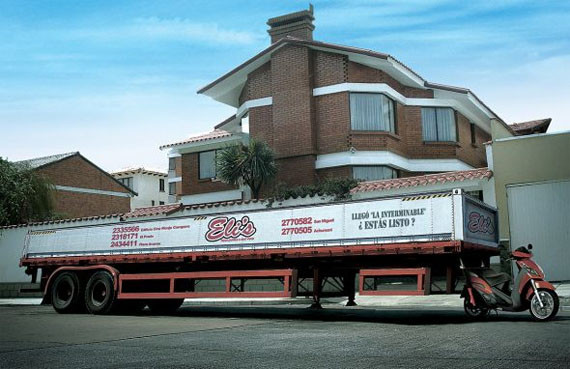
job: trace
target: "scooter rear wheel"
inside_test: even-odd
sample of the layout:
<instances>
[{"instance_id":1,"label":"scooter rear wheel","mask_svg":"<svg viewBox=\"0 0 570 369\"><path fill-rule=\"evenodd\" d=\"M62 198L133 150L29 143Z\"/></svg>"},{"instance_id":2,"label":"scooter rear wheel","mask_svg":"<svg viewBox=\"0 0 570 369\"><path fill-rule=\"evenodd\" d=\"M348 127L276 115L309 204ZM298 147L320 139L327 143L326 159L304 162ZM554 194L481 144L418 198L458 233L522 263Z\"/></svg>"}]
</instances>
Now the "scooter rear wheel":
<instances>
[{"instance_id":1,"label":"scooter rear wheel","mask_svg":"<svg viewBox=\"0 0 570 369\"><path fill-rule=\"evenodd\" d=\"M489 309L487 308L477 306L473 306L468 300L469 299L464 299L464 309L467 315L472 318L477 319L481 319L487 316Z\"/></svg>"},{"instance_id":2,"label":"scooter rear wheel","mask_svg":"<svg viewBox=\"0 0 570 369\"><path fill-rule=\"evenodd\" d=\"M559 299L556 292L550 290L544 289L539 289L538 293L542 302L542 308L536 294L534 294L530 302L530 312L533 319L537 321L547 321L553 319L556 315L559 309Z\"/></svg>"}]
</instances>

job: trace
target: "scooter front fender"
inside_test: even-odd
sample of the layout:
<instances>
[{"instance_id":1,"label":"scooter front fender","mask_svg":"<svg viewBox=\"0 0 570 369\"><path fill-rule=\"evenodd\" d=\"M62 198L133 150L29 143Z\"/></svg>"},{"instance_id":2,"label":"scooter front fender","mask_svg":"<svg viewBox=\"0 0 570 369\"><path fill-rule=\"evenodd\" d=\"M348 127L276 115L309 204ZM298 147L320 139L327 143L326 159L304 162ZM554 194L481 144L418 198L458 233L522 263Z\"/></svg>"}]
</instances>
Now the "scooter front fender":
<instances>
[{"instance_id":1,"label":"scooter front fender","mask_svg":"<svg viewBox=\"0 0 570 369\"><path fill-rule=\"evenodd\" d=\"M555 291L555 288L550 282L542 280L538 280L534 279L537 289L546 289L550 290ZM526 300L529 301L534 293L532 286L529 286L529 287L525 296ZM529 279L529 283L530 285L530 281Z\"/></svg>"}]
</instances>

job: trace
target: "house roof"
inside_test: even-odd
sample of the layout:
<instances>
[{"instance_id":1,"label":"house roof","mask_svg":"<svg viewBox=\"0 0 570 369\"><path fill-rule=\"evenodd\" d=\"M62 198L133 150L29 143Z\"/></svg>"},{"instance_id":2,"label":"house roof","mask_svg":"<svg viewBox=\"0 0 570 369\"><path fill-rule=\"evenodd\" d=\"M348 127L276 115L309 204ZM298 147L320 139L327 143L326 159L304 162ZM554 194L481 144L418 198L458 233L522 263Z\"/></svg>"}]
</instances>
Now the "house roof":
<instances>
[{"instance_id":1,"label":"house roof","mask_svg":"<svg viewBox=\"0 0 570 369\"><path fill-rule=\"evenodd\" d=\"M200 142L229 137L233 136L235 135L227 131L220 129L214 129L214 131L189 137L186 140L174 143L160 146L160 150L173 147L187 144Z\"/></svg>"},{"instance_id":2,"label":"house roof","mask_svg":"<svg viewBox=\"0 0 570 369\"><path fill-rule=\"evenodd\" d=\"M468 180L489 179L493 176L493 172L486 167L477 169L442 173L427 175L403 178L373 181L360 182L356 187L351 190L351 193L355 193L375 191L379 191L402 188L423 186L435 184L440 184L448 182L460 182Z\"/></svg>"},{"instance_id":3,"label":"house roof","mask_svg":"<svg viewBox=\"0 0 570 369\"><path fill-rule=\"evenodd\" d=\"M134 191L127 186L119 181L106 171L99 167L89 160L83 156L79 151L73 152L53 155L44 157L36 158L15 162L17 164L22 164L29 165L33 169L37 169L42 168L46 166L54 164L72 157L77 156L95 168L100 171L106 176L118 184L132 194L136 196L139 194Z\"/></svg>"},{"instance_id":4,"label":"house roof","mask_svg":"<svg viewBox=\"0 0 570 369\"><path fill-rule=\"evenodd\" d=\"M547 130L552 120L551 118L545 118L541 119L510 124L510 126L517 135L526 135L536 133L546 133Z\"/></svg>"},{"instance_id":5,"label":"house roof","mask_svg":"<svg viewBox=\"0 0 570 369\"><path fill-rule=\"evenodd\" d=\"M81 154L77 152L72 152L52 155L36 158L29 159L15 162L16 164L20 164L29 165L31 168L36 169L44 166L50 164L57 162L75 155Z\"/></svg>"},{"instance_id":6,"label":"house roof","mask_svg":"<svg viewBox=\"0 0 570 369\"><path fill-rule=\"evenodd\" d=\"M426 80L412 69L391 55L367 49L311 40L306 40L288 36L279 40L238 66L199 90L198 93L207 95L218 101L237 107L237 99L249 73L269 61L272 54L285 45L292 45L305 46L313 49L352 56L358 63L369 65L381 63L384 69L388 70L390 74L398 75L405 84L419 88L440 90L467 95L469 100L487 115L497 119L506 129L514 135L514 131L506 123L469 89L433 83Z\"/></svg>"},{"instance_id":7,"label":"house roof","mask_svg":"<svg viewBox=\"0 0 570 369\"><path fill-rule=\"evenodd\" d=\"M163 177L167 177L169 175L165 172L164 172L157 170L152 170L141 167L137 168L128 168L113 172L109 173L113 176L127 175L138 174L138 173L157 176Z\"/></svg>"},{"instance_id":8,"label":"house roof","mask_svg":"<svg viewBox=\"0 0 570 369\"><path fill-rule=\"evenodd\" d=\"M165 215L173 213L178 211L182 208L182 204L166 204L168 205L163 205L150 207L138 208L128 213L123 214L122 218L124 219L133 218L144 217L158 215Z\"/></svg>"},{"instance_id":9,"label":"house roof","mask_svg":"<svg viewBox=\"0 0 570 369\"><path fill-rule=\"evenodd\" d=\"M235 118L236 120L236 115L234 114L226 119L220 123L214 126L214 129L218 129L233 121Z\"/></svg>"}]
</instances>

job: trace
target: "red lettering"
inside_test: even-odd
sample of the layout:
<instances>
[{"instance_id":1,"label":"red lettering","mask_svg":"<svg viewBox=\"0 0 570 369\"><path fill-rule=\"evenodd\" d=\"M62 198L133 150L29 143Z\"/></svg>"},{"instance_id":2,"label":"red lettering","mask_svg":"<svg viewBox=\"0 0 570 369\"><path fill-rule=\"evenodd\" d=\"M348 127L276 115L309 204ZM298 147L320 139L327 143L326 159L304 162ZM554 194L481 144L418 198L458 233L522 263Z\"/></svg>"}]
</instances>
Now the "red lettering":
<instances>
[{"instance_id":1,"label":"red lettering","mask_svg":"<svg viewBox=\"0 0 570 369\"><path fill-rule=\"evenodd\" d=\"M226 217L218 217L211 220L208 225L208 230L205 236L206 240L210 242L215 242L224 239L236 239L242 237L250 237L254 235L256 231L254 223L250 221L249 217L245 216L238 221L233 217L230 218Z\"/></svg>"}]
</instances>

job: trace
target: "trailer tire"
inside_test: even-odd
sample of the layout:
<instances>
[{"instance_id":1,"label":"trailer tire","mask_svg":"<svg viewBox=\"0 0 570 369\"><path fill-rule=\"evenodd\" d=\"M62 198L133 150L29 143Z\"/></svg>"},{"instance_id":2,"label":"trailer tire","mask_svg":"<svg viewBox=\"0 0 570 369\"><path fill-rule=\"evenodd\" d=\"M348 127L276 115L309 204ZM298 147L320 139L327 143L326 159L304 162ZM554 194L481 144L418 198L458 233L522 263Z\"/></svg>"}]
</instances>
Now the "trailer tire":
<instances>
[{"instance_id":1,"label":"trailer tire","mask_svg":"<svg viewBox=\"0 0 570 369\"><path fill-rule=\"evenodd\" d=\"M52 305L57 313L70 313L79 312L83 306L83 294L81 288L82 287L79 279L76 273L72 272L61 272L55 279L51 288L51 297Z\"/></svg>"},{"instance_id":2,"label":"trailer tire","mask_svg":"<svg viewBox=\"0 0 570 369\"><path fill-rule=\"evenodd\" d=\"M149 300L147 305L152 313L157 314L171 314L175 312L181 306L185 299L155 299L153 300Z\"/></svg>"},{"instance_id":3,"label":"trailer tire","mask_svg":"<svg viewBox=\"0 0 570 369\"><path fill-rule=\"evenodd\" d=\"M113 276L108 271L97 271L88 280L85 290L85 304L88 312L92 314L106 314L110 312L116 304L116 293L115 293Z\"/></svg>"}]
</instances>

